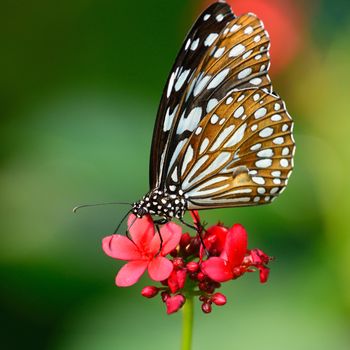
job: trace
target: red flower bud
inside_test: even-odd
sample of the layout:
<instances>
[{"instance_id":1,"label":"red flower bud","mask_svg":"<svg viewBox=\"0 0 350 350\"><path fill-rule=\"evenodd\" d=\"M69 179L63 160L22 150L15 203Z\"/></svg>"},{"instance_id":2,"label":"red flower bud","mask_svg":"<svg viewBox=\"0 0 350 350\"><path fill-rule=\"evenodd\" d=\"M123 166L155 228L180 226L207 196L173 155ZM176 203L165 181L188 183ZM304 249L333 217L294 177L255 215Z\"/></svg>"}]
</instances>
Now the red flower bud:
<instances>
[{"instance_id":1,"label":"red flower bud","mask_svg":"<svg viewBox=\"0 0 350 350\"><path fill-rule=\"evenodd\" d=\"M179 269L184 268L185 264L183 259L180 257L178 257L173 260L173 264L176 269Z\"/></svg>"},{"instance_id":2,"label":"red flower bud","mask_svg":"<svg viewBox=\"0 0 350 350\"><path fill-rule=\"evenodd\" d=\"M180 246L183 248L187 247L189 245L191 241L191 237L189 233L184 233L181 237L180 242Z\"/></svg>"},{"instance_id":3,"label":"red flower bud","mask_svg":"<svg viewBox=\"0 0 350 350\"><path fill-rule=\"evenodd\" d=\"M158 294L159 290L157 287L153 286L147 286L143 288L141 292L142 296L146 297L147 298L152 298Z\"/></svg>"},{"instance_id":4,"label":"red flower bud","mask_svg":"<svg viewBox=\"0 0 350 350\"><path fill-rule=\"evenodd\" d=\"M202 291L207 292L207 283L205 282L200 282L198 285L199 289Z\"/></svg>"},{"instance_id":5,"label":"red flower bud","mask_svg":"<svg viewBox=\"0 0 350 350\"><path fill-rule=\"evenodd\" d=\"M227 300L226 296L221 293L216 293L211 297L211 301L215 304L219 306L225 305L227 301Z\"/></svg>"},{"instance_id":6,"label":"red flower bud","mask_svg":"<svg viewBox=\"0 0 350 350\"><path fill-rule=\"evenodd\" d=\"M177 312L184 304L186 300L186 298L181 294L180 294L173 296L169 296L165 301L167 309L167 314L171 314Z\"/></svg>"},{"instance_id":7,"label":"red flower bud","mask_svg":"<svg viewBox=\"0 0 350 350\"><path fill-rule=\"evenodd\" d=\"M162 301L165 302L166 302L166 300L170 297L169 293L168 293L164 291L161 293L161 295Z\"/></svg>"},{"instance_id":8,"label":"red flower bud","mask_svg":"<svg viewBox=\"0 0 350 350\"><path fill-rule=\"evenodd\" d=\"M201 272L200 271L197 275L198 282L199 281L204 281L206 278L205 274Z\"/></svg>"},{"instance_id":9,"label":"red flower bud","mask_svg":"<svg viewBox=\"0 0 350 350\"><path fill-rule=\"evenodd\" d=\"M211 313L212 309L211 303L210 302L207 302L203 303L201 307L203 312L207 314L210 313Z\"/></svg>"},{"instance_id":10,"label":"red flower bud","mask_svg":"<svg viewBox=\"0 0 350 350\"><path fill-rule=\"evenodd\" d=\"M193 272L194 272L198 271L199 267L199 264L197 262L191 261L193 262L189 262L186 266L188 271Z\"/></svg>"}]
</instances>

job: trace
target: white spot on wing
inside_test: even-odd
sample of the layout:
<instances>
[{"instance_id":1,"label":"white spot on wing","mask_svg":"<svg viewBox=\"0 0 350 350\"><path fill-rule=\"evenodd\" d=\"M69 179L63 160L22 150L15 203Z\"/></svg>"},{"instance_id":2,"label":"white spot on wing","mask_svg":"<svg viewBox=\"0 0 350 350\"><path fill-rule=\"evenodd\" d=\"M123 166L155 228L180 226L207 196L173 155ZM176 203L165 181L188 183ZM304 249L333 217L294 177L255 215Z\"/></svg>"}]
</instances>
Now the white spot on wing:
<instances>
[{"instance_id":1,"label":"white spot on wing","mask_svg":"<svg viewBox=\"0 0 350 350\"><path fill-rule=\"evenodd\" d=\"M224 129L219 135L214 143L210 149L210 151L214 151L218 149L221 145L234 129L235 127L234 125L230 125L230 126Z\"/></svg>"},{"instance_id":2,"label":"white spot on wing","mask_svg":"<svg viewBox=\"0 0 350 350\"><path fill-rule=\"evenodd\" d=\"M238 79L240 79L240 80L245 78L249 76L252 72L252 68L247 68L243 70L238 74Z\"/></svg>"},{"instance_id":3,"label":"white spot on wing","mask_svg":"<svg viewBox=\"0 0 350 350\"><path fill-rule=\"evenodd\" d=\"M240 118L244 113L244 108L245 107L241 106L235 110L234 115L233 113L234 118Z\"/></svg>"},{"instance_id":4,"label":"white spot on wing","mask_svg":"<svg viewBox=\"0 0 350 350\"><path fill-rule=\"evenodd\" d=\"M260 78L255 78L251 80L250 79L250 83L253 85L260 85L262 83L262 79Z\"/></svg>"},{"instance_id":5,"label":"white spot on wing","mask_svg":"<svg viewBox=\"0 0 350 350\"><path fill-rule=\"evenodd\" d=\"M253 31L253 28L251 26L247 26L249 27L245 28L244 32L246 35L250 35Z\"/></svg>"},{"instance_id":6,"label":"white spot on wing","mask_svg":"<svg viewBox=\"0 0 350 350\"><path fill-rule=\"evenodd\" d=\"M202 154L206 149L209 144L209 140L208 138L204 138L204 139L201 144L199 152L199 154Z\"/></svg>"},{"instance_id":7,"label":"white spot on wing","mask_svg":"<svg viewBox=\"0 0 350 350\"><path fill-rule=\"evenodd\" d=\"M257 110L254 114L255 119L259 119L265 116L267 112L267 109L265 108L261 108Z\"/></svg>"},{"instance_id":8,"label":"white spot on wing","mask_svg":"<svg viewBox=\"0 0 350 350\"><path fill-rule=\"evenodd\" d=\"M250 150L255 151L259 150L261 148L262 144L261 143L257 143L259 144L256 144L252 146L251 146Z\"/></svg>"},{"instance_id":9,"label":"white spot on wing","mask_svg":"<svg viewBox=\"0 0 350 350\"><path fill-rule=\"evenodd\" d=\"M178 91L180 90L187 78L190 72L190 69L183 71L180 75L175 85L175 90Z\"/></svg>"},{"instance_id":10,"label":"white spot on wing","mask_svg":"<svg viewBox=\"0 0 350 350\"><path fill-rule=\"evenodd\" d=\"M167 109L164 121L163 130L165 132L169 131L172 125L174 117L175 116L179 106L178 104L173 111L174 112L170 113L170 107Z\"/></svg>"},{"instance_id":11,"label":"white spot on wing","mask_svg":"<svg viewBox=\"0 0 350 350\"><path fill-rule=\"evenodd\" d=\"M222 48L218 48L215 52L214 57L216 58L220 58L225 51L225 47L220 47Z\"/></svg>"},{"instance_id":12,"label":"white spot on wing","mask_svg":"<svg viewBox=\"0 0 350 350\"><path fill-rule=\"evenodd\" d=\"M272 149L265 149L257 153L257 156L261 158L269 158L273 156L274 154Z\"/></svg>"},{"instance_id":13,"label":"white spot on wing","mask_svg":"<svg viewBox=\"0 0 350 350\"><path fill-rule=\"evenodd\" d=\"M198 38L192 42L190 49L193 51L194 51L198 48L199 42L199 38Z\"/></svg>"},{"instance_id":14,"label":"white spot on wing","mask_svg":"<svg viewBox=\"0 0 350 350\"><path fill-rule=\"evenodd\" d=\"M193 94L195 97L201 93L210 80L211 78L211 76L206 76L204 77L198 81L194 90Z\"/></svg>"},{"instance_id":15,"label":"white spot on wing","mask_svg":"<svg viewBox=\"0 0 350 350\"><path fill-rule=\"evenodd\" d=\"M205 44L203 45L208 47L212 45L218 36L218 34L216 33L213 33L209 34L204 43Z\"/></svg>"},{"instance_id":16,"label":"white spot on wing","mask_svg":"<svg viewBox=\"0 0 350 350\"><path fill-rule=\"evenodd\" d=\"M171 176L171 179L175 182L179 181L178 180L177 168L176 166Z\"/></svg>"},{"instance_id":17,"label":"white spot on wing","mask_svg":"<svg viewBox=\"0 0 350 350\"><path fill-rule=\"evenodd\" d=\"M265 181L263 177L252 177L252 179L256 184L263 185L265 184Z\"/></svg>"},{"instance_id":18,"label":"white spot on wing","mask_svg":"<svg viewBox=\"0 0 350 350\"><path fill-rule=\"evenodd\" d=\"M185 154L185 155L182 166L181 170L181 174L182 176L185 172L188 165L191 161L193 158L194 153L193 149L191 145L189 145L189 146Z\"/></svg>"},{"instance_id":19,"label":"white spot on wing","mask_svg":"<svg viewBox=\"0 0 350 350\"><path fill-rule=\"evenodd\" d=\"M206 21L212 16L210 14L206 14L203 18L204 21Z\"/></svg>"},{"instance_id":20,"label":"white spot on wing","mask_svg":"<svg viewBox=\"0 0 350 350\"><path fill-rule=\"evenodd\" d=\"M190 131L194 131L197 127L201 119L202 113L202 108L200 107L196 107L191 110L191 111L187 117L185 119L184 114L182 115L178 125L177 132L178 135L183 133L186 130Z\"/></svg>"},{"instance_id":21,"label":"white spot on wing","mask_svg":"<svg viewBox=\"0 0 350 350\"><path fill-rule=\"evenodd\" d=\"M272 135L274 131L273 128L267 127L265 128L261 131L259 132L259 136L265 138L266 138Z\"/></svg>"},{"instance_id":22,"label":"white spot on wing","mask_svg":"<svg viewBox=\"0 0 350 350\"><path fill-rule=\"evenodd\" d=\"M242 57L244 60L246 59L252 54L253 50L250 50L246 52Z\"/></svg>"},{"instance_id":23,"label":"white spot on wing","mask_svg":"<svg viewBox=\"0 0 350 350\"><path fill-rule=\"evenodd\" d=\"M169 98L172 90L173 88L174 83L178 70L178 68L176 71L171 74L168 85L167 92L167 98Z\"/></svg>"},{"instance_id":24,"label":"white spot on wing","mask_svg":"<svg viewBox=\"0 0 350 350\"><path fill-rule=\"evenodd\" d=\"M169 164L169 169L168 167L169 171L177 158L184 145L187 141L188 140L187 138L185 139L180 141L177 145L174 151L173 155Z\"/></svg>"},{"instance_id":25,"label":"white spot on wing","mask_svg":"<svg viewBox=\"0 0 350 350\"><path fill-rule=\"evenodd\" d=\"M230 147L232 147L238 143L243 139L247 125L246 123L242 125L241 125L231 137L228 141L224 146L225 148Z\"/></svg>"},{"instance_id":26,"label":"white spot on wing","mask_svg":"<svg viewBox=\"0 0 350 350\"><path fill-rule=\"evenodd\" d=\"M230 50L229 55L229 57L236 57L242 54L245 50L245 46L241 44L239 44L235 46Z\"/></svg>"},{"instance_id":27,"label":"white spot on wing","mask_svg":"<svg viewBox=\"0 0 350 350\"><path fill-rule=\"evenodd\" d=\"M225 17L221 14L220 14L216 16L216 20L219 22L221 22L224 18Z\"/></svg>"},{"instance_id":28,"label":"white spot on wing","mask_svg":"<svg viewBox=\"0 0 350 350\"><path fill-rule=\"evenodd\" d=\"M209 101L207 105L207 108L206 109L207 113L210 113L217 105L219 101L216 99L214 98L210 100Z\"/></svg>"},{"instance_id":29,"label":"white spot on wing","mask_svg":"<svg viewBox=\"0 0 350 350\"><path fill-rule=\"evenodd\" d=\"M289 165L289 163L287 159L281 159L280 161L280 165L283 167L288 167Z\"/></svg>"},{"instance_id":30,"label":"white spot on wing","mask_svg":"<svg viewBox=\"0 0 350 350\"><path fill-rule=\"evenodd\" d=\"M279 145L283 144L284 142L284 138L282 137L277 137L279 138L275 138L273 141L274 144Z\"/></svg>"},{"instance_id":31,"label":"white spot on wing","mask_svg":"<svg viewBox=\"0 0 350 350\"><path fill-rule=\"evenodd\" d=\"M230 68L226 68L215 76L208 86L207 89L211 89L215 88L222 83L228 74L230 70Z\"/></svg>"},{"instance_id":32,"label":"white spot on wing","mask_svg":"<svg viewBox=\"0 0 350 350\"><path fill-rule=\"evenodd\" d=\"M276 114L272 116L271 119L272 121L276 122L282 120L282 119L281 115L277 114Z\"/></svg>"},{"instance_id":33,"label":"white spot on wing","mask_svg":"<svg viewBox=\"0 0 350 350\"><path fill-rule=\"evenodd\" d=\"M231 27L230 32L232 32L232 33L238 30L241 26L241 25L240 25L235 24Z\"/></svg>"},{"instance_id":34,"label":"white spot on wing","mask_svg":"<svg viewBox=\"0 0 350 350\"><path fill-rule=\"evenodd\" d=\"M256 167L261 168L267 168L271 166L272 164L272 160L268 158L260 160L256 162L255 163Z\"/></svg>"},{"instance_id":35,"label":"white spot on wing","mask_svg":"<svg viewBox=\"0 0 350 350\"><path fill-rule=\"evenodd\" d=\"M210 121L212 124L216 124L219 120L219 118L216 114L212 114L214 115L212 116Z\"/></svg>"}]
</instances>

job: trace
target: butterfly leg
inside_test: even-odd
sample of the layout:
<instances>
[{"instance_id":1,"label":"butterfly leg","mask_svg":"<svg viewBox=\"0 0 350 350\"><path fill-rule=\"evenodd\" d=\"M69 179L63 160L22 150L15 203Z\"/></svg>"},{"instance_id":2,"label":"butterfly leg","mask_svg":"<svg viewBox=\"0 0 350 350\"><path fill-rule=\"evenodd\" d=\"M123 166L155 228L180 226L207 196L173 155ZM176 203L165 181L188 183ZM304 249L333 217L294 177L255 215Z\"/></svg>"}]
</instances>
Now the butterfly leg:
<instances>
[{"instance_id":1,"label":"butterfly leg","mask_svg":"<svg viewBox=\"0 0 350 350\"><path fill-rule=\"evenodd\" d=\"M202 234L203 230L205 231L204 227L200 224L200 226L198 227L195 226L187 223L181 218L182 219L179 219L184 225L196 231L207 256L208 257L209 257L209 253L205 245Z\"/></svg>"},{"instance_id":2,"label":"butterfly leg","mask_svg":"<svg viewBox=\"0 0 350 350\"><path fill-rule=\"evenodd\" d=\"M163 239L160 232L159 225L156 223L155 225L158 236L159 234L160 241L160 245L157 255L160 254L160 253L162 249L163 243Z\"/></svg>"}]
</instances>

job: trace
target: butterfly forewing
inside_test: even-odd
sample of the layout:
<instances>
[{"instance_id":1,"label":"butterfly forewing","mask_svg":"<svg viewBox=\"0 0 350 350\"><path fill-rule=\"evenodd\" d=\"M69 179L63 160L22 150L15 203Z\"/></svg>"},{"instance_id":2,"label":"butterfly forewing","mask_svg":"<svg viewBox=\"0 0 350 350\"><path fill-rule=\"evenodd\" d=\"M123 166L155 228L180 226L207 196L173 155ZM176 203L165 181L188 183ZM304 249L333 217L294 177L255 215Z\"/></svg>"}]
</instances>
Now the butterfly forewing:
<instances>
[{"instance_id":1,"label":"butterfly forewing","mask_svg":"<svg viewBox=\"0 0 350 350\"><path fill-rule=\"evenodd\" d=\"M286 110L284 102L277 96L257 88L235 91L226 96L213 110L204 117L195 131L184 146L178 157L178 165L171 168L167 182L168 186L180 186L188 200L188 209L194 209L217 207L226 207L252 205L269 203L284 189L293 166L294 142L292 134L293 123Z\"/></svg>"},{"instance_id":2,"label":"butterfly forewing","mask_svg":"<svg viewBox=\"0 0 350 350\"><path fill-rule=\"evenodd\" d=\"M171 136L171 131L184 101L184 94L197 72L206 53L210 48L205 39L214 33L220 33L227 23L234 18L231 8L225 3L215 3L200 15L200 16L188 34L174 64L162 95L154 130L152 143L150 163L150 183L151 189L159 186L162 178L164 163L169 144L169 140Z\"/></svg>"}]
</instances>

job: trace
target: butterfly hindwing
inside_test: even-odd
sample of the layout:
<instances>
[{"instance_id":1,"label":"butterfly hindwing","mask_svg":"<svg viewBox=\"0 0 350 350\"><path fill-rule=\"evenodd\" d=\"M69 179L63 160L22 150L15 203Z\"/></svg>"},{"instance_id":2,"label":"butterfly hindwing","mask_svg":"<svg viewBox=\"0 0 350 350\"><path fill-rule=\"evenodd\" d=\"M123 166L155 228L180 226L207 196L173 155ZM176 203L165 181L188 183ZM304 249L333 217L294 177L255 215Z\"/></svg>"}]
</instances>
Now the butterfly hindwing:
<instances>
[{"instance_id":1,"label":"butterfly hindwing","mask_svg":"<svg viewBox=\"0 0 350 350\"><path fill-rule=\"evenodd\" d=\"M187 198L189 209L241 206L269 203L285 188L293 166L294 144L292 133L293 123L286 109L283 101L278 97L260 89L252 88L233 92L229 94L209 113L202 120L192 135L183 146L177 157L177 161L169 171L169 175L167 179L167 187L181 188Z\"/></svg>"}]
</instances>

